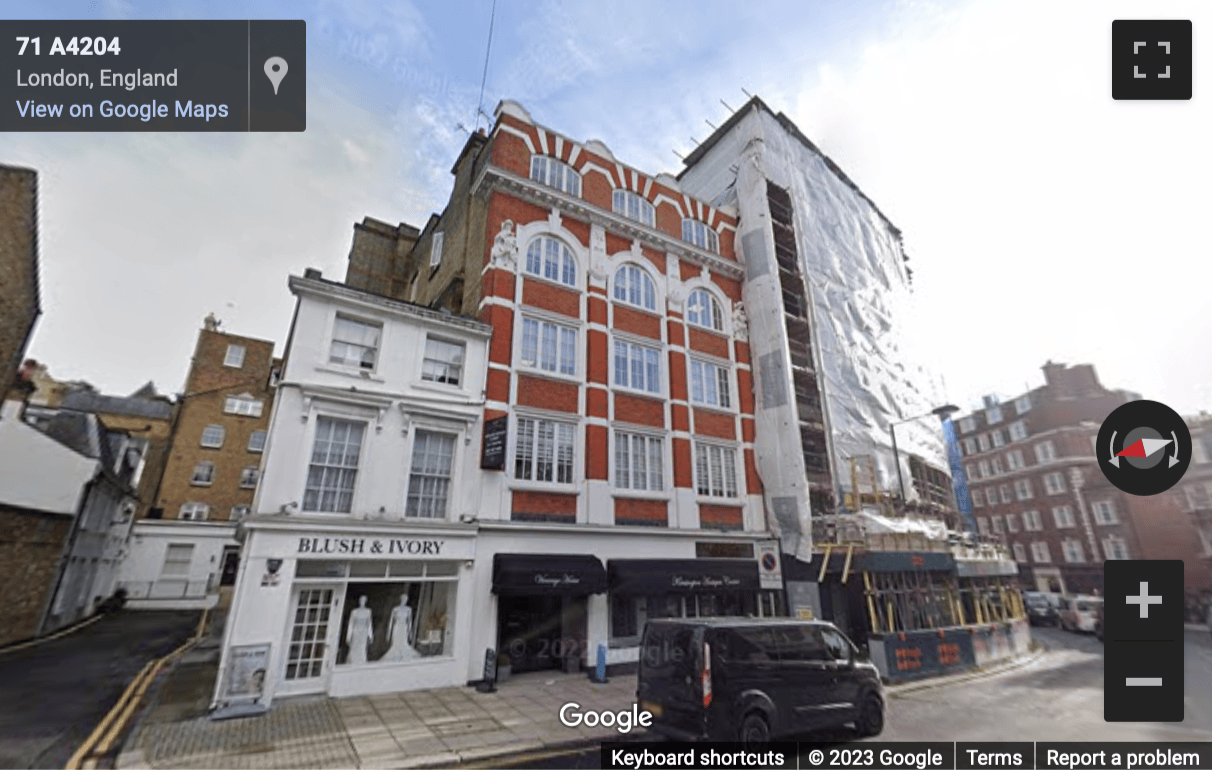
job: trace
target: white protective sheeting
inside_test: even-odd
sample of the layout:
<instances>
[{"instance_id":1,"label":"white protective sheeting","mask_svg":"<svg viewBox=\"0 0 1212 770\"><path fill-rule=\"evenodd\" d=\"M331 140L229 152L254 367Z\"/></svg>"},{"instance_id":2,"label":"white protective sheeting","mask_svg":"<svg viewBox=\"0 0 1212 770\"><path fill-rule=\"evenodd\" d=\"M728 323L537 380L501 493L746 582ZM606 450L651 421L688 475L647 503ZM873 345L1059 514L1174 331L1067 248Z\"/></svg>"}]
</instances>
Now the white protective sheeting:
<instances>
[{"instance_id":1,"label":"white protective sheeting","mask_svg":"<svg viewBox=\"0 0 1212 770\"><path fill-rule=\"evenodd\" d=\"M854 186L846 181L816 149L754 99L739 119L680 176L682 190L720 205L736 204L740 215L738 238L742 260L746 260L747 235L771 228L763 186L754 182L748 166L791 194L797 250L810 295L813 356L821 385L834 489L841 493L851 488L849 457L873 455L881 488L895 494L897 485L889 424L928 413L942 402L933 378L911 360L902 330L904 317L911 312L911 296L898 232ZM896 426L896 436L908 499L916 499L907 455L916 454L938 469L948 469L939 421L933 416ZM775 430L772 440L763 440L763 421L759 407L757 452L759 468L770 499L792 483L788 476L797 473L791 450L786 430ZM747 284L746 308L752 318L782 312L749 299ZM787 519L776 515L770 525L788 545ZM761 399L762 359L757 349L753 350ZM810 517L798 517L804 541L809 539ZM791 411L779 416L794 419L794 398ZM755 328L750 339L763 339ZM763 462L762 454L777 454ZM769 467L782 468L771 475Z\"/></svg>"}]
</instances>

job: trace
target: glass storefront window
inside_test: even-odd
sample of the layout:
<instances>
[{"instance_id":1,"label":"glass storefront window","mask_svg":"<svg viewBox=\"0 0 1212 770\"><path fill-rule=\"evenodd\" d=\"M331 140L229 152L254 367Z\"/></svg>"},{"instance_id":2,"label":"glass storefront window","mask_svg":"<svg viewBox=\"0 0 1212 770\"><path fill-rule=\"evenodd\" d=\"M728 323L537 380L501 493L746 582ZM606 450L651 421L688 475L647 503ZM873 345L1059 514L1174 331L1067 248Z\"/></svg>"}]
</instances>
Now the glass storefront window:
<instances>
[{"instance_id":1,"label":"glass storefront window","mask_svg":"<svg viewBox=\"0 0 1212 770\"><path fill-rule=\"evenodd\" d=\"M419 581L415 582L350 582L345 589L345 600L340 632L337 665L360 665L378 663L395 663L453 654L452 635L457 583L453 581Z\"/></svg>"},{"instance_id":2,"label":"glass storefront window","mask_svg":"<svg viewBox=\"0 0 1212 770\"><path fill-rule=\"evenodd\" d=\"M344 562L313 560L298 560L296 568L296 578L346 578L348 564Z\"/></svg>"}]
</instances>

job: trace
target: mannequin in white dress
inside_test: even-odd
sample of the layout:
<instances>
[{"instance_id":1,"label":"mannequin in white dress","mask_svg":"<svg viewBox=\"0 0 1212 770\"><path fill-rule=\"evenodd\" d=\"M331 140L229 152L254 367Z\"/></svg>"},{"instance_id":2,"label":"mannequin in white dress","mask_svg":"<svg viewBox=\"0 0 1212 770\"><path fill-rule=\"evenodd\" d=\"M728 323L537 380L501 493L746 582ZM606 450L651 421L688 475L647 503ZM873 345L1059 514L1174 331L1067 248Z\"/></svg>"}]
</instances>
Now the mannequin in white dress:
<instances>
[{"instance_id":1,"label":"mannequin in white dress","mask_svg":"<svg viewBox=\"0 0 1212 770\"><path fill-rule=\"evenodd\" d=\"M352 611L349 619L346 640L349 646L349 650L346 662L350 664L367 664L367 651L373 637L372 616L371 610L366 607L368 598L362 595L359 600L359 607Z\"/></svg>"},{"instance_id":2,"label":"mannequin in white dress","mask_svg":"<svg viewBox=\"0 0 1212 770\"><path fill-rule=\"evenodd\" d=\"M406 593L401 596L400 604L392 609L387 633L392 645L381 660L395 662L410 660L420 657L413 645L412 632L412 609L408 603L409 599Z\"/></svg>"}]
</instances>

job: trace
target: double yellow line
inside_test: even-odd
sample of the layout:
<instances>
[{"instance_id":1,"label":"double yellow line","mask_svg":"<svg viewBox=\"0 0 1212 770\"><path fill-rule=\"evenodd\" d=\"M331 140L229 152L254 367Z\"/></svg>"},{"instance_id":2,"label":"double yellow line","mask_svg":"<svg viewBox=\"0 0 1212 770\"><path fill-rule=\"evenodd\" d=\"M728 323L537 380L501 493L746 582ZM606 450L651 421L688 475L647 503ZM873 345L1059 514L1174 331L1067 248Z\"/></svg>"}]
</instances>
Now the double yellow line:
<instances>
[{"instance_id":1,"label":"double yellow line","mask_svg":"<svg viewBox=\"0 0 1212 770\"><path fill-rule=\"evenodd\" d=\"M198 641L204 632L209 613L208 609L203 612L194 635L177 649L156 660L149 661L124 691L121 697L67 762L64 770L93 770L97 767L98 759L107 755L127 726L151 684L168 663Z\"/></svg>"}]
</instances>

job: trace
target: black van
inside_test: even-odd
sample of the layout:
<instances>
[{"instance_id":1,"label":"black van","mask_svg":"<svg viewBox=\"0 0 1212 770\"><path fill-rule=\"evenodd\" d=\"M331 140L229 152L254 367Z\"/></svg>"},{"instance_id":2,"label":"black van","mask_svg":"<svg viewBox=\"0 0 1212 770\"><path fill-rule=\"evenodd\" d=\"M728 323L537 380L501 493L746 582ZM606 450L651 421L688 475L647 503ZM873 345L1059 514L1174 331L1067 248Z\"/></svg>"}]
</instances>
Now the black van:
<instances>
[{"instance_id":1,"label":"black van","mask_svg":"<svg viewBox=\"0 0 1212 770\"><path fill-rule=\"evenodd\" d=\"M750 744L764 743L773 738L853 723L861 735L874 736L882 732L884 717L883 689L876 666L862 659L851 641L829 622L782 619L717 618L713 619L652 620L646 624L640 651L637 696L640 708L652 713L652 730L677 740L739 741Z\"/></svg>"}]
</instances>

